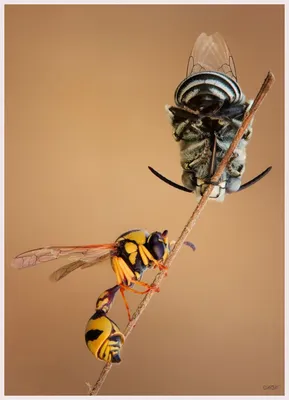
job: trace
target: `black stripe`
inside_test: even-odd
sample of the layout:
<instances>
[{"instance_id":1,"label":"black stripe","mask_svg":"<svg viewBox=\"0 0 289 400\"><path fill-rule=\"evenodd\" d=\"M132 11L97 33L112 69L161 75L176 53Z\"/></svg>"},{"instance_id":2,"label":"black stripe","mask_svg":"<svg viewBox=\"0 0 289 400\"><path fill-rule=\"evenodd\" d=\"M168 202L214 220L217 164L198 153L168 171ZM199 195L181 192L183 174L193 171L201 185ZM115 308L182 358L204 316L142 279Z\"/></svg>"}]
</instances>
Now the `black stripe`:
<instances>
[{"instance_id":1,"label":"black stripe","mask_svg":"<svg viewBox=\"0 0 289 400\"><path fill-rule=\"evenodd\" d=\"M89 341L93 341L97 339L103 332L102 330L95 329L93 330L89 330L85 335L85 340L87 344L88 342Z\"/></svg>"},{"instance_id":2,"label":"black stripe","mask_svg":"<svg viewBox=\"0 0 289 400\"><path fill-rule=\"evenodd\" d=\"M211 92L211 89L214 89L220 92L224 95L222 99L223 101L228 100L229 100L231 96L229 96L228 91L227 91L223 88L210 84L203 82L192 88L188 88L181 96L180 98L178 95L178 100L182 102L186 101L185 99L188 95L191 92L196 89L200 90L199 91L195 96L192 96L190 100L188 101L190 101L197 95L208 94L216 95Z\"/></svg>"},{"instance_id":3,"label":"black stripe","mask_svg":"<svg viewBox=\"0 0 289 400\"><path fill-rule=\"evenodd\" d=\"M91 320L95 320L99 318L100 317L104 316L106 313L102 310L97 310L94 315L89 319Z\"/></svg>"},{"instance_id":4,"label":"black stripe","mask_svg":"<svg viewBox=\"0 0 289 400\"><path fill-rule=\"evenodd\" d=\"M183 85L187 81L191 83L195 80L195 81L200 80L205 82L207 80L214 80L219 82L223 85L227 87L228 90L232 90L234 93L238 92L240 96L241 90L239 84L235 81L225 74L217 72L201 72L190 76L185 79L180 83L179 87Z\"/></svg>"},{"instance_id":5,"label":"black stripe","mask_svg":"<svg viewBox=\"0 0 289 400\"><path fill-rule=\"evenodd\" d=\"M175 101L177 105L181 105L184 100L185 96L190 92L196 89L200 90L198 94L206 93L210 93L210 89L214 88L220 91L225 94L227 99L234 98L229 102L237 103L241 101L243 97L242 91L239 86L236 82L226 75L214 72L206 72L202 73L198 73L190 76L185 79L180 83L175 92ZM213 80L219 83L223 87L206 82L207 79ZM193 88L188 87L195 82L196 84ZM196 83L197 80L200 83Z\"/></svg>"}]
</instances>

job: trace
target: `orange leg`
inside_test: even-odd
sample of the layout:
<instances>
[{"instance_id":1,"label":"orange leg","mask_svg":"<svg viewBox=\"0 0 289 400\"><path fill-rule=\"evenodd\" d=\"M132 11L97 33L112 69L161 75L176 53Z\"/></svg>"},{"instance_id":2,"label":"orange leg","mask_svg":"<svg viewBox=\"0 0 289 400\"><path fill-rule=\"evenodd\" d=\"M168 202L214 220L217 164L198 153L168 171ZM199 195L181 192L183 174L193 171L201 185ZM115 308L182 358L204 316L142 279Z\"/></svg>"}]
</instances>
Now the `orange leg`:
<instances>
[{"instance_id":1,"label":"orange leg","mask_svg":"<svg viewBox=\"0 0 289 400\"><path fill-rule=\"evenodd\" d=\"M144 282L138 281L133 281L134 284L139 284L142 286L148 287L147 288L144 292L140 292L130 287L123 284L119 285L120 286L120 290L128 315L129 321L131 321L131 316L129 306L124 293L126 289L127 290L137 294L145 294L149 292L151 290L158 292L161 290L159 288L154 286L155 285L150 285Z\"/></svg>"},{"instance_id":2,"label":"orange leg","mask_svg":"<svg viewBox=\"0 0 289 400\"><path fill-rule=\"evenodd\" d=\"M120 288L120 292L122 296L123 300L125 304L126 310L127 308L128 318L130 322L131 320L131 316L129 307L128 303L124 294L125 289L122 285Z\"/></svg>"},{"instance_id":3,"label":"orange leg","mask_svg":"<svg viewBox=\"0 0 289 400\"><path fill-rule=\"evenodd\" d=\"M140 292L132 288L125 285L120 286L125 290L127 290L136 294L145 294L151 289L149 288L143 292Z\"/></svg>"},{"instance_id":4,"label":"orange leg","mask_svg":"<svg viewBox=\"0 0 289 400\"><path fill-rule=\"evenodd\" d=\"M161 290L159 288L154 286L155 285L150 285L144 282L138 281L134 281L133 279L133 284L138 284L147 288L145 291L141 292L138 291L126 285L122 284L119 286L121 287L125 290L127 290L137 294L145 294L149 292L151 290L158 292Z\"/></svg>"},{"instance_id":5,"label":"orange leg","mask_svg":"<svg viewBox=\"0 0 289 400\"><path fill-rule=\"evenodd\" d=\"M154 268L157 268L158 267L161 272L161 270L165 270L167 271L168 269L169 268L160 263L156 262ZM169 274L166 272L165 275L166 276Z\"/></svg>"},{"instance_id":6,"label":"orange leg","mask_svg":"<svg viewBox=\"0 0 289 400\"><path fill-rule=\"evenodd\" d=\"M148 288L147 289L145 292L142 293L146 293L150 291L151 290L158 292L160 291L160 289L154 285L150 285L144 282L135 280L133 280L131 281L135 284L137 284Z\"/></svg>"},{"instance_id":7,"label":"orange leg","mask_svg":"<svg viewBox=\"0 0 289 400\"><path fill-rule=\"evenodd\" d=\"M157 268L159 268L161 270L168 270L168 267L167 267L156 260L155 260L151 261L151 262L154 269Z\"/></svg>"}]
</instances>

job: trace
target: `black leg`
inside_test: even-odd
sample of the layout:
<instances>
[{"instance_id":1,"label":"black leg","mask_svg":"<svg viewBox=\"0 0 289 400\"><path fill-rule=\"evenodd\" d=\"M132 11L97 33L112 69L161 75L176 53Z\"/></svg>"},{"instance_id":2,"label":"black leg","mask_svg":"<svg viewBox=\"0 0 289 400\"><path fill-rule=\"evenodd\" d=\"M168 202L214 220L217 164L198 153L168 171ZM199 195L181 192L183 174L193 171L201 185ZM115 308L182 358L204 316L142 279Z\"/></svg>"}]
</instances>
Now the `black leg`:
<instances>
[{"instance_id":1,"label":"black leg","mask_svg":"<svg viewBox=\"0 0 289 400\"><path fill-rule=\"evenodd\" d=\"M257 176L251 180L242 185L238 191L239 192L251 186L256 183L264 177L271 171L272 167L271 165L270 167L269 167Z\"/></svg>"},{"instance_id":2,"label":"black leg","mask_svg":"<svg viewBox=\"0 0 289 400\"><path fill-rule=\"evenodd\" d=\"M148 166L149 169L153 174L166 183L176 188L177 189L187 192L192 193L192 190L188 189L185 187L175 183L176 182L171 181L163 176L155 170L152 167Z\"/></svg>"}]
</instances>

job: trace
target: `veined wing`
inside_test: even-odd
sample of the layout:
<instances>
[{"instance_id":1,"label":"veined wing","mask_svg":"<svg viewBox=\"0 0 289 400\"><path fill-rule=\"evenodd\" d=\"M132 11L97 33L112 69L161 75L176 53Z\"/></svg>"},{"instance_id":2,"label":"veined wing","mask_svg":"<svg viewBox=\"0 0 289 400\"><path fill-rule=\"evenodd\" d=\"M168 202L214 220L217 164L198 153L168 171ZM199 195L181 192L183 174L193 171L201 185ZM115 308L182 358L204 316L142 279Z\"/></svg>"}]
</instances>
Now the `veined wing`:
<instances>
[{"instance_id":1,"label":"veined wing","mask_svg":"<svg viewBox=\"0 0 289 400\"><path fill-rule=\"evenodd\" d=\"M49 279L54 282L58 281L66 276L70 273L77 269L81 268L82 269L93 266L97 264L110 258L114 254L110 252L112 251L107 251L100 255L99 253L99 256L91 261L86 260L82 259L69 263L61 267L55 271L50 275Z\"/></svg>"},{"instance_id":2,"label":"veined wing","mask_svg":"<svg viewBox=\"0 0 289 400\"><path fill-rule=\"evenodd\" d=\"M206 71L216 71L221 72L227 75L231 78L237 81L237 75L234 60L226 42L223 38L222 35L217 32L211 35L204 33L200 34L195 43L188 61L186 76L189 76L195 73Z\"/></svg>"},{"instance_id":3,"label":"veined wing","mask_svg":"<svg viewBox=\"0 0 289 400\"><path fill-rule=\"evenodd\" d=\"M50 280L57 281L76 269L89 267L113 256L118 246L114 243L109 244L74 246L51 246L30 250L17 255L13 260L11 265L16 268L21 269L34 266L38 264L54 260L63 257L68 257L71 261L60 268L51 275Z\"/></svg>"}]
</instances>

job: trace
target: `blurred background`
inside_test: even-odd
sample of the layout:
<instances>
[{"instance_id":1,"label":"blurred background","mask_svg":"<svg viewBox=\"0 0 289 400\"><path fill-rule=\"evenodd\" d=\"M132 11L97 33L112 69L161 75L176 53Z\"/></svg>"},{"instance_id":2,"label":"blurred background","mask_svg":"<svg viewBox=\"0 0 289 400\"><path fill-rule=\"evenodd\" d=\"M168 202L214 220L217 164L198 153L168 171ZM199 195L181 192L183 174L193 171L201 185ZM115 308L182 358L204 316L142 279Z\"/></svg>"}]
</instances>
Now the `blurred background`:
<instances>
[{"instance_id":1,"label":"blurred background","mask_svg":"<svg viewBox=\"0 0 289 400\"><path fill-rule=\"evenodd\" d=\"M248 147L247 166L243 182L257 175L269 165L273 166L271 173L257 185L239 194L228 196L222 204L208 203L189 238L198 247L195 253L185 246L176 259L169 275L163 282L160 293L155 295L122 350L122 364L113 367L101 390L102 395L266 395L284 393L283 364L284 193L284 7L279 5L197 5L141 5L69 5L63 6L5 5L5 133L6 164L5 198L6 202L5 339L5 391L7 395L83 395L87 393L85 382L95 383L104 365L95 359L85 346L84 335L85 324L94 312L95 301L100 293L115 284L115 276L108 261L82 271L77 271L55 285L48 280L49 275L64 262L59 260L21 271L11 269L10 262L16 254L32 248L55 244L68 245L112 242L122 233L130 229L169 230L170 239L177 238L196 205L194 196L176 190L160 181L148 171L147 166L151 165L172 180L181 183L178 145L174 140L164 106L173 103L174 89L185 76L188 55L198 35L203 31L210 34L218 30L227 41L235 60L240 85L248 98L255 97L269 69L275 74L276 82L255 117L253 138ZM109 315L123 330L128 323L125 308L119 294ZM132 310L139 304L141 296L128 294ZM149 271L143 278L150 283L156 272ZM269 385L279 385L276 390L264 389Z\"/></svg>"}]
</instances>

